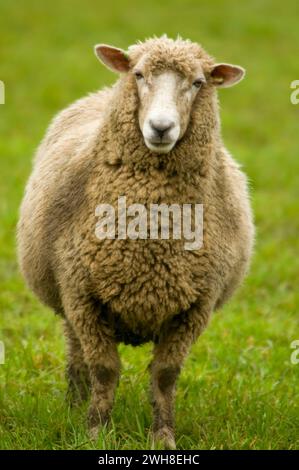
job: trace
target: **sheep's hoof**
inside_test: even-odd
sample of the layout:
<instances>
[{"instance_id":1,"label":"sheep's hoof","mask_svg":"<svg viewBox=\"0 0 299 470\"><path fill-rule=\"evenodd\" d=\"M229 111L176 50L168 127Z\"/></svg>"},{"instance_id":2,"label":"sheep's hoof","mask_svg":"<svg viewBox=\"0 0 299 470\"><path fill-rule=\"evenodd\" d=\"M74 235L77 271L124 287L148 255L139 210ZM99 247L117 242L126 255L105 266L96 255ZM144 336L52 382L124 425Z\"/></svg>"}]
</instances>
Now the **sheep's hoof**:
<instances>
[{"instance_id":1,"label":"sheep's hoof","mask_svg":"<svg viewBox=\"0 0 299 470\"><path fill-rule=\"evenodd\" d=\"M97 424L99 425L89 426L88 430L88 434L90 439L93 443L96 443L101 432L106 430L107 428L110 429L110 426L108 421L107 423L103 425L101 423Z\"/></svg>"},{"instance_id":2,"label":"sheep's hoof","mask_svg":"<svg viewBox=\"0 0 299 470\"><path fill-rule=\"evenodd\" d=\"M176 445L173 432L169 427L165 426L154 432L153 441L154 439L154 446L160 446L167 450L174 450L176 449Z\"/></svg>"},{"instance_id":3,"label":"sheep's hoof","mask_svg":"<svg viewBox=\"0 0 299 470\"><path fill-rule=\"evenodd\" d=\"M94 443L96 443L98 439L99 434L101 429L101 426L96 426L89 428L88 433L90 440Z\"/></svg>"},{"instance_id":4,"label":"sheep's hoof","mask_svg":"<svg viewBox=\"0 0 299 470\"><path fill-rule=\"evenodd\" d=\"M88 415L88 427L90 439L93 441L97 441L99 433L104 429L108 427L109 426L110 418L110 411L105 410L105 411L99 409L94 407L90 407Z\"/></svg>"}]
</instances>

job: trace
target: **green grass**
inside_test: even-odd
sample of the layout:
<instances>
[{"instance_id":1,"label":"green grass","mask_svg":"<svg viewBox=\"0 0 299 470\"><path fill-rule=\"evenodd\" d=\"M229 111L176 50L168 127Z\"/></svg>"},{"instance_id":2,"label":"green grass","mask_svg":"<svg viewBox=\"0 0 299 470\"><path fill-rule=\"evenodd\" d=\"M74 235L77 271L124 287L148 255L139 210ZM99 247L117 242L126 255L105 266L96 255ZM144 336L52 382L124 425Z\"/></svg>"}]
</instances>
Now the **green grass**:
<instances>
[{"instance_id":1,"label":"green grass","mask_svg":"<svg viewBox=\"0 0 299 470\"><path fill-rule=\"evenodd\" d=\"M256 252L249 277L232 301L214 317L208 329L191 351L178 385L176 422L178 447L182 449L299 449L298 416L299 367L290 363L290 342L299 338L298 314L299 310L299 240L298 194L299 181L298 128L299 106L290 104L290 82L298 78L298 52L299 36L296 0L212 1L180 0L123 1L101 2L94 0L78 1L54 0L50 2L1 0L0 9L0 79L6 83L6 104L0 106L0 209L1 213L0 232L0 338L6 346L6 363L0 366L0 449L94 449L85 432L84 409L70 410L65 402L64 345L60 321L28 292L19 274L15 254L15 228L24 185L30 172L32 155L52 115L78 97L112 82L116 78L96 61L91 47L98 42L106 42L125 48L136 40L155 34L181 35L200 42L220 61L238 63L247 69L247 78L238 87L220 92L224 140L228 147L243 166L250 179L257 230ZM114 428L101 436L97 447L108 449L149 449L148 431L151 421L146 368L150 360L151 345L140 348L121 347L123 373L113 414Z\"/></svg>"}]
</instances>

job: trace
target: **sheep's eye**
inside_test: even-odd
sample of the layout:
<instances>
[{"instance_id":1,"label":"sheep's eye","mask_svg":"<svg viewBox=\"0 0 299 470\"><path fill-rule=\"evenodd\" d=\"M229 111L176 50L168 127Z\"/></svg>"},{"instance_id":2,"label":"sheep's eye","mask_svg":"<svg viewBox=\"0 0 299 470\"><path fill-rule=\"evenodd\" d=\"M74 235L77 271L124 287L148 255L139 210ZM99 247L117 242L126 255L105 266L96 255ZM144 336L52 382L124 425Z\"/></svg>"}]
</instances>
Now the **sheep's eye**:
<instances>
[{"instance_id":1,"label":"sheep's eye","mask_svg":"<svg viewBox=\"0 0 299 470\"><path fill-rule=\"evenodd\" d=\"M201 88L202 84L203 84L203 80L202 79L198 79L193 82L193 86L195 86L197 88Z\"/></svg>"},{"instance_id":2,"label":"sheep's eye","mask_svg":"<svg viewBox=\"0 0 299 470\"><path fill-rule=\"evenodd\" d=\"M136 72L135 73L135 78L138 80L142 79L143 78L144 78L142 73L138 71Z\"/></svg>"}]
</instances>

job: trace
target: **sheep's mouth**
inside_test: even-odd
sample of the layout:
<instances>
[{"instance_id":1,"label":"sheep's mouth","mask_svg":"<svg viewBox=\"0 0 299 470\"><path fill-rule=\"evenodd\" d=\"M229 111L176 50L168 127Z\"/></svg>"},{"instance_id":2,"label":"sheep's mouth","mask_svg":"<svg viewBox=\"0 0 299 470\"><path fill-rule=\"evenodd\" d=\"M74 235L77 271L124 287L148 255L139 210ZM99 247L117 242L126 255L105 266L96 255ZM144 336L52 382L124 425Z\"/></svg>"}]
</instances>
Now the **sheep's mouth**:
<instances>
[{"instance_id":1,"label":"sheep's mouth","mask_svg":"<svg viewBox=\"0 0 299 470\"><path fill-rule=\"evenodd\" d=\"M146 146L152 151L156 153L168 153L174 146L176 142L162 142L152 141L145 139Z\"/></svg>"}]
</instances>

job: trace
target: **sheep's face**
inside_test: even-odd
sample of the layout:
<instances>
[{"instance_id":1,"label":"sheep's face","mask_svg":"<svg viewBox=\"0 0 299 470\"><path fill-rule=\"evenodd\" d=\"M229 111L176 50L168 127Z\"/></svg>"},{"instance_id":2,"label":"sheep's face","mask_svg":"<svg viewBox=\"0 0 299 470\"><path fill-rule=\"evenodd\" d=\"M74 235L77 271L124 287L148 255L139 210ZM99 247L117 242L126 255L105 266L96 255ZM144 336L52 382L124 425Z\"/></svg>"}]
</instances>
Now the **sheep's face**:
<instances>
[{"instance_id":1,"label":"sheep's face","mask_svg":"<svg viewBox=\"0 0 299 470\"><path fill-rule=\"evenodd\" d=\"M243 79L244 71L241 67L227 64L215 64L212 58L197 44L186 41L179 40L174 41L165 37L150 40L130 47L128 53L114 47L103 45L97 45L95 49L97 57L107 66L114 71L126 73L129 79L134 85L138 98L138 120L145 144L152 152L160 153L167 153L171 151L179 140L182 139L188 127L193 108L197 106L214 93L213 89L217 87L228 87ZM212 107L208 105L202 108L206 111ZM204 89L209 89L210 93L204 93Z\"/></svg>"},{"instance_id":2,"label":"sheep's face","mask_svg":"<svg viewBox=\"0 0 299 470\"><path fill-rule=\"evenodd\" d=\"M137 86L139 99L139 108L138 113L140 129L143 135L145 144L151 151L161 153L167 153L174 147L176 143L184 134L188 126L191 109L196 96L205 80L204 74L200 69L191 77L185 77L174 70L168 70L157 73L148 73L142 68L142 64L138 64L133 70Z\"/></svg>"}]
</instances>

